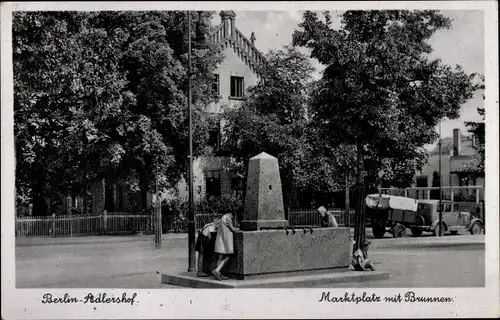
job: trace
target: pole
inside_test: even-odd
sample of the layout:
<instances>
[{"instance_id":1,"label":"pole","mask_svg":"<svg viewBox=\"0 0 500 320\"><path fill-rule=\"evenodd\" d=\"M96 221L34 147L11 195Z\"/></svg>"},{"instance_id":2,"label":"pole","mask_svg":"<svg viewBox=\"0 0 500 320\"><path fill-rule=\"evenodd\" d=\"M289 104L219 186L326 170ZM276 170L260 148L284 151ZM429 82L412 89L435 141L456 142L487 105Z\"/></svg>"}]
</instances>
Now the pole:
<instances>
[{"instance_id":1,"label":"pole","mask_svg":"<svg viewBox=\"0 0 500 320\"><path fill-rule=\"evenodd\" d=\"M349 171L350 170L346 169L345 174L345 189L346 187L345 194L345 224L349 229L349 239L350 237L350 207L349 180Z\"/></svg>"},{"instance_id":2,"label":"pole","mask_svg":"<svg viewBox=\"0 0 500 320\"><path fill-rule=\"evenodd\" d=\"M159 249L161 248L162 236L162 226L161 209L159 196L158 185L158 178L156 173L155 189L156 199L155 213L156 218L155 235L155 246L158 250Z\"/></svg>"},{"instance_id":3,"label":"pole","mask_svg":"<svg viewBox=\"0 0 500 320\"><path fill-rule=\"evenodd\" d=\"M356 143L357 153L357 170L356 183L357 187L356 202L354 239L356 244L356 249L360 249L362 243L365 239L366 234L365 225L365 199L364 176L364 167L362 149L362 144L358 139Z\"/></svg>"},{"instance_id":4,"label":"pole","mask_svg":"<svg viewBox=\"0 0 500 320\"><path fill-rule=\"evenodd\" d=\"M441 120L439 123L439 236L443 236L444 234L444 227L442 223L443 219L442 212L442 181L441 162L442 162L441 157L442 159L441 152L442 145L441 132Z\"/></svg>"},{"instance_id":5,"label":"pole","mask_svg":"<svg viewBox=\"0 0 500 320\"><path fill-rule=\"evenodd\" d=\"M188 272L196 271L195 262L195 226L193 206L193 166L192 143L192 101L191 82L192 78L191 61L191 18L190 13L191 12L187 11L188 17L188 114L189 146L189 202L188 225L188 259L189 263L188 268Z\"/></svg>"},{"instance_id":6,"label":"pole","mask_svg":"<svg viewBox=\"0 0 500 320\"><path fill-rule=\"evenodd\" d=\"M67 213L69 217L70 237L71 236L73 236L73 224L72 211L71 204L72 204L69 196L66 196L66 207Z\"/></svg>"},{"instance_id":7,"label":"pole","mask_svg":"<svg viewBox=\"0 0 500 320\"><path fill-rule=\"evenodd\" d=\"M55 226L56 228L56 216L53 212L52 217L52 236L55 237L56 235Z\"/></svg>"}]
</instances>

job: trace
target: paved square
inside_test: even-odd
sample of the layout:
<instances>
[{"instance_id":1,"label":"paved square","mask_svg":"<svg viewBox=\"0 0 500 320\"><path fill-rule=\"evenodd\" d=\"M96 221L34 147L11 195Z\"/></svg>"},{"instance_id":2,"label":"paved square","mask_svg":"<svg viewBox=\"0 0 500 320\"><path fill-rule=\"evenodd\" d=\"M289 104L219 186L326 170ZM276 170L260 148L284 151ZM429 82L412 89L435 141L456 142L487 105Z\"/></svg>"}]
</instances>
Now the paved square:
<instances>
[{"instance_id":1,"label":"paved square","mask_svg":"<svg viewBox=\"0 0 500 320\"><path fill-rule=\"evenodd\" d=\"M179 273L187 270L187 237L183 235L164 235L162 249L155 249L153 236L49 238L16 238L16 287L21 288L180 288L161 284L161 273ZM337 283L335 287L483 287L485 283L485 257L484 236L460 236L405 238L394 239L388 238L372 240L371 258L382 263L382 270L390 272L390 279L353 283ZM332 285L319 286L315 287L332 287Z\"/></svg>"}]
</instances>

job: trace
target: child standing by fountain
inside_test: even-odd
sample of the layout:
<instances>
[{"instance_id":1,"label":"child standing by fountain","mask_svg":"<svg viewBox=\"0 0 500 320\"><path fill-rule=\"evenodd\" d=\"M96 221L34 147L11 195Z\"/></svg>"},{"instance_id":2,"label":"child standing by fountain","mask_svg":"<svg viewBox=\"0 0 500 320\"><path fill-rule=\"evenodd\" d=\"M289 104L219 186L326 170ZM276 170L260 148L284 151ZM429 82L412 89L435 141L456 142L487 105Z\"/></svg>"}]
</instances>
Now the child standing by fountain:
<instances>
[{"instance_id":1,"label":"child standing by fountain","mask_svg":"<svg viewBox=\"0 0 500 320\"><path fill-rule=\"evenodd\" d=\"M209 266L212 259L212 254L214 250L215 239L217 232L214 221L205 225L201 231L200 229L195 245L195 251L198 252L197 267L197 277L206 277L210 276L207 272L210 272L210 269L207 270L207 266Z\"/></svg>"},{"instance_id":2,"label":"child standing by fountain","mask_svg":"<svg viewBox=\"0 0 500 320\"><path fill-rule=\"evenodd\" d=\"M229 260L231 256L234 252L234 246L233 233L238 229L233 225L234 214L228 210L221 219L217 229L217 234L215 244L215 248L214 252L220 254L216 269L212 270L212 275L218 280L223 280L228 279L220 273L224 266Z\"/></svg>"}]
</instances>

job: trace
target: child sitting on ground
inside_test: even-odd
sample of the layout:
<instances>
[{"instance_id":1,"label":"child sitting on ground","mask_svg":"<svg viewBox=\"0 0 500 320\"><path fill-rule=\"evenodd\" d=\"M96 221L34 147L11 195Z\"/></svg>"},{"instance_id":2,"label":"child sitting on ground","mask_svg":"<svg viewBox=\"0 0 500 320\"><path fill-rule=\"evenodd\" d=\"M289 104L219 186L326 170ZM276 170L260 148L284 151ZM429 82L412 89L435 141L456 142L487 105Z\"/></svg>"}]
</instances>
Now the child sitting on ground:
<instances>
[{"instance_id":1,"label":"child sitting on ground","mask_svg":"<svg viewBox=\"0 0 500 320\"><path fill-rule=\"evenodd\" d=\"M354 268L354 270L359 271L375 271L373 264L369 258L368 260L368 250L371 243L370 241L363 241L360 247L357 251L354 252L353 257L352 264Z\"/></svg>"}]
</instances>

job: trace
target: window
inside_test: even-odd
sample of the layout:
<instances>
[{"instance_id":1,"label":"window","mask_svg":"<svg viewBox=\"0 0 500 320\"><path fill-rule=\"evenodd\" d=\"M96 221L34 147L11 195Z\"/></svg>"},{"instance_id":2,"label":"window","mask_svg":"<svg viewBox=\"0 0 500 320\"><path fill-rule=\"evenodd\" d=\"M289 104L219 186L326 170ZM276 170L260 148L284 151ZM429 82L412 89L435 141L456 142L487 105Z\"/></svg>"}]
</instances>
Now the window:
<instances>
[{"instance_id":1,"label":"window","mask_svg":"<svg viewBox=\"0 0 500 320\"><path fill-rule=\"evenodd\" d=\"M450 203L443 203L441 209L442 207L442 212L451 212L452 204Z\"/></svg>"},{"instance_id":2,"label":"window","mask_svg":"<svg viewBox=\"0 0 500 320\"><path fill-rule=\"evenodd\" d=\"M243 179L239 177L233 177L231 180L231 188L233 196L237 198L242 197L243 193Z\"/></svg>"},{"instance_id":3,"label":"window","mask_svg":"<svg viewBox=\"0 0 500 320\"><path fill-rule=\"evenodd\" d=\"M428 187L428 177L426 176L421 176L416 178L416 187L420 188L424 188ZM426 196L426 190L417 190L417 197L418 199L427 197Z\"/></svg>"},{"instance_id":4,"label":"window","mask_svg":"<svg viewBox=\"0 0 500 320\"><path fill-rule=\"evenodd\" d=\"M219 198L221 195L221 181L220 172L216 171L207 171L206 174L206 197L207 199L214 198Z\"/></svg>"},{"instance_id":5,"label":"window","mask_svg":"<svg viewBox=\"0 0 500 320\"><path fill-rule=\"evenodd\" d=\"M421 176L416 178L416 183L417 187L428 187L428 177L426 176Z\"/></svg>"},{"instance_id":6,"label":"window","mask_svg":"<svg viewBox=\"0 0 500 320\"><path fill-rule=\"evenodd\" d=\"M230 96L233 97L239 98L243 98L244 94L244 78L242 77L233 77L232 75L230 86L231 86L230 90Z\"/></svg>"},{"instance_id":7,"label":"window","mask_svg":"<svg viewBox=\"0 0 500 320\"><path fill-rule=\"evenodd\" d=\"M220 130L219 132L218 128L216 128L209 131L209 139L208 143L210 147L211 147L215 150L219 150L220 148Z\"/></svg>"},{"instance_id":8,"label":"window","mask_svg":"<svg viewBox=\"0 0 500 320\"><path fill-rule=\"evenodd\" d=\"M212 93L216 95L220 95L220 81L219 74L215 74L213 75L212 84Z\"/></svg>"}]
</instances>

